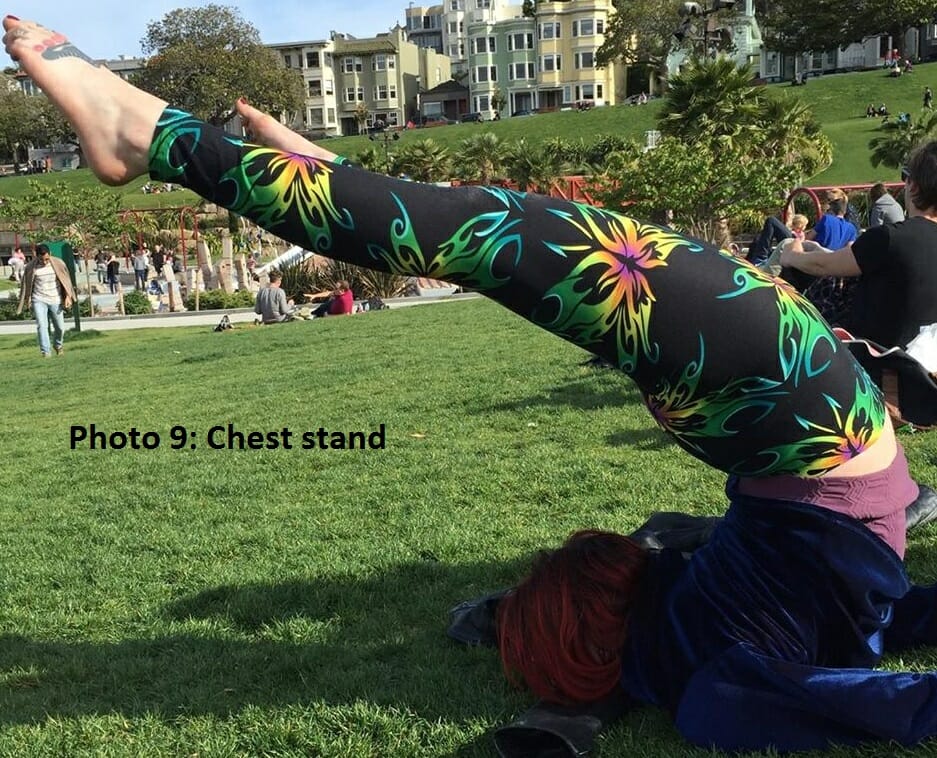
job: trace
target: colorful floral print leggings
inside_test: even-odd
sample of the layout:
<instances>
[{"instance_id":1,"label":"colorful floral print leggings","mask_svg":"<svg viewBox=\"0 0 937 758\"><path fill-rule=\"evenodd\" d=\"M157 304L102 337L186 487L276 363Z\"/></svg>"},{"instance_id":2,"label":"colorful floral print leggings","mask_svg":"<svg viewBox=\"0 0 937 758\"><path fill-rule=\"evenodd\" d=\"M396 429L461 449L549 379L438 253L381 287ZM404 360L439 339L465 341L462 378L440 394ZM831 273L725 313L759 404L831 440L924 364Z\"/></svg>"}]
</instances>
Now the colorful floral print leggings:
<instances>
[{"instance_id":1,"label":"colorful floral print leggings","mask_svg":"<svg viewBox=\"0 0 937 758\"><path fill-rule=\"evenodd\" d=\"M244 143L180 111L165 110L157 127L149 158L152 179L180 183L293 243L329 257L382 271L440 279L477 290L530 321L614 363L636 382L653 417L686 451L720 470L751 477L781 474L816 475L830 470L864 450L879 436L886 411L878 391L808 302L784 285L729 254L664 228L591 206L492 187L446 188L399 180L348 166Z\"/></svg>"}]
</instances>

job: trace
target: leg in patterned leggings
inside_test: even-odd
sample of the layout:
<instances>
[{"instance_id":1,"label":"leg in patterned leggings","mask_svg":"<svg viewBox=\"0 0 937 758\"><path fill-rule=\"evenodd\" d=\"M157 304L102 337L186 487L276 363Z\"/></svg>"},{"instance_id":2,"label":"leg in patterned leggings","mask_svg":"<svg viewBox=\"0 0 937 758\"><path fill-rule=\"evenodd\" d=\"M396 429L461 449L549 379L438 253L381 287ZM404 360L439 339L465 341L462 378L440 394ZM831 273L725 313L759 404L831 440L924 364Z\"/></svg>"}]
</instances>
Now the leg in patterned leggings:
<instances>
[{"instance_id":1,"label":"leg in patterned leggings","mask_svg":"<svg viewBox=\"0 0 937 758\"><path fill-rule=\"evenodd\" d=\"M886 421L878 393L809 304L793 292L734 257L672 231L595 207L496 188L443 188L371 174L349 166L238 141L180 111L166 110L158 122L149 158L152 178L180 183L254 221L283 238L327 256L398 274L433 277L476 289L534 323L611 361L636 380L655 419L689 452L723 471L752 476L786 473L816 475L835 468L872 445Z\"/></svg>"},{"instance_id":2,"label":"leg in patterned leggings","mask_svg":"<svg viewBox=\"0 0 937 758\"><path fill-rule=\"evenodd\" d=\"M687 451L721 470L750 476L856 474L883 469L894 457L894 444L879 394L807 302L737 259L677 233L606 210L494 188L444 189L375 175L319 157L311 157L240 142L137 89L95 65L58 34L7 17L5 47L74 124L94 172L106 182L120 184L148 170L154 178L182 184L252 220L281 237L328 256L386 271L445 279L478 290L536 324L615 363L637 383L655 420Z\"/></svg>"}]
</instances>

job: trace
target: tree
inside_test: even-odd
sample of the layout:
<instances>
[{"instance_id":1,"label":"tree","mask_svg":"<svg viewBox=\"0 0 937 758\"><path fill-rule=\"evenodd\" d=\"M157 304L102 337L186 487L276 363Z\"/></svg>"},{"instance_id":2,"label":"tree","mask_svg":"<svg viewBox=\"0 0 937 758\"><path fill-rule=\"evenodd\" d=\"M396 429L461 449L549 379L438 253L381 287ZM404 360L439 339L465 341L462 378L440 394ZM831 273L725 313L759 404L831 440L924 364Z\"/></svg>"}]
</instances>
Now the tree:
<instances>
[{"instance_id":1,"label":"tree","mask_svg":"<svg viewBox=\"0 0 937 758\"><path fill-rule=\"evenodd\" d=\"M505 172L510 179L516 183L521 191L527 191L532 188L544 190L560 176L564 162L558 155L542 144L534 146L522 138L508 144L504 157Z\"/></svg>"},{"instance_id":2,"label":"tree","mask_svg":"<svg viewBox=\"0 0 937 758\"><path fill-rule=\"evenodd\" d=\"M500 88L496 87L490 99L490 104L495 113L500 114L508 104L508 100Z\"/></svg>"},{"instance_id":3,"label":"tree","mask_svg":"<svg viewBox=\"0 0 937 758\"><path fill-rule=\"evenodd\" d=\"M17 164L26 160L28 146L34 143L35 119L38 111L36 101L18 89L12 90L4 86L0 86L0 154Z\"/></svg>"},{"instance_id":4,"label":"tree","mask_svg":"<svg viewBox=\"0 0 937 758\"><path fill-rule=\"evenodd\" d=\"M871 162L873 166L883 165L892 168L898 168L904 165L913 150L925 142L937 137L937 112L923 113L918 121L890 121L882 126L884 133L870 140Z\"/></svg>"},{"instance_id":5,"label":"tree","mask_svg":"<svg viewBox=\"0 0 937 758\"><path fill-rule=\"evenodd\" d=\"M120 221L121 198L117 192L98 184L83 187L77 192L64 182L59 181L52 184L33 180L28 183L30 189L23 196L7 197L0 207L0 217L12 223L21 231L36 230L38 238L59 238L68 240L76 249L89 249L97 247L118 247L123 235L130 231L131 222Z\"/></svg>"},{"instance_id":6,"label":"tree","mask_svg":"<svg viewBox=\"0 0 937 758\"><path fill-rule=\"evenodd\" d=\"M600 179L597 194L608 207L627 208L627 214L640 218L652 218L664 223L672 213L674 225L691 235L721 244L724 221L757 212L776 203L781 192L793 183L794 167L784 164L780 157L755 158L743 147L735 145L728 148L705 142L691 143L675 137L664 137L653 150L618 153L611 157L606 172Z\"/></svg>"},{"instance_id":7,"label":"tree","mask_svg":"<svg viewBox=\"0 0 937 758\"><path fill-rule=\"evenodd\" d=\"M774 94L766 88L752 83L753 72L750 66L738 67L733 61L723 58L694 58L682 72L673 78L662 109L659 125L661 133L693 143L704 142L714 148L718 146L732 151L736 149L747 150L752 156L768 158L779 157L785 165L794 167L800 181L829 166L832 159L832 147L827 137L823 135L819 124L805 104L784 94Z\"/></svg>"},{"instance_id":8,"label":"tree","mask_svg":"<svg viewBox=\"0 0 937 758\"><path fill-rule=\"evenodd\" d=\"M460 176L468 179L477 180L484 185L489 185L502 166L503 160L501 142L497 136L490 132L484 132L470 137L462 141L454 160Z\"/></svg>"},{"instance_id":9,"label":"tree","mask_svg":"<svg viewBox=\"0 0 937 758\"><path fill-rule=\"evenodd\" d=\"M797 0L762 0L756 9L761 20L764 41L767 48L786 54L830 50L880 34L891 34L896 47L902 52L904 36L910 28L934 22L934 0L892 0L885 2L862 0L847 7L837 0L815 0L809 4Z\"/></svg>"},{"instance_id":10,"label":"tree","mask_svg":"<svg viewBox=\"0 0 937 758\"><path fill-rule=\"evenodd\" d=\"M359 136L364 132L371 114L366 104L360 101L356 106L354 113L354 117L356 122Z\"/></svg>"},{"instance_id":11,"label":"tree","mask_svg":"<svg viewBox=\"0 0 937 758\"><path fill-rule=\"evenodd\" d=\"M614 0L615 14L611 16L606 28L605 40L596 54L598 65L606 65L619 59L628 65L645 64L654 69L661 80L666 80L668 75L667 59L670 54L682 48L692 49L701 47L725 50L732 47L731 39L708 40L703 28L693 28L690 33L681 40L674 34L685 20L681 13L683 0ZM707 17L713 26L719 23L718 19L729 20L734 11L724 10ZM703 27L702 22L693 27Z\"/></svg>"},{"instance_id":12,"label":"tree","mask_svg":"<svg viewBox=\"0 0 937 758\"><path fill-rule=\"evenodd\" d=\"M143 70L133 78L136 85L215 125L222 125L234 116L233 104L238 97L245 97L254 105L275 115L297 111L303 107L304 97L302 79L299 73L283 67L277 55L262 45L257 28L242 19L237 9L212 4L199 8L181 8L170 12L159 21L150 23L141 44L144 54L149 56Z\"/></svg>"},{"instance_id":13,"label":"tree","mask_svg":"<svg viewBox=\"0 0 937 758\"><path fill-rule=\"evenodd\" d=\"M447 149L437 143L433 139L429 138L410 143L400 150L394 158L394 171L407 173L413 180L427 182L440 181L448 178L450 161Z\"/></svg>"}]
</instances>

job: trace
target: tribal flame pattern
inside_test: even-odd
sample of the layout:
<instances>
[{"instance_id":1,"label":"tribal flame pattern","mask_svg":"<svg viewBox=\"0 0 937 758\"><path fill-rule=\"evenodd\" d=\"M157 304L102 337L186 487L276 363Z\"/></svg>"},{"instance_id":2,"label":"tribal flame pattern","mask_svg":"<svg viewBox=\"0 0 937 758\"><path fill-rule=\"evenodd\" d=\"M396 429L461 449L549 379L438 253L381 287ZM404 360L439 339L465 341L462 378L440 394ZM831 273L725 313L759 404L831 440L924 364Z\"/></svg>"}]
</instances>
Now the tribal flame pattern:
<instances>
[{"instance_id":1,"label":"tribal flame pattern","mask_svg":"<svg viewBox=\"0 0 937 758\"><path fill-rule=\"evenodd\" d=\"M557 306L555 319L540 325L586 348L593 348L602 343L609 331L615 335L616 363L627 374L636 368L639 350L651 362L658 360L659 346L650 339L650 322L655 296L649 282L649 272L665 266L672 251L679 247L700 251L701 247L678 234L640 223L628 217L579 204L572 204L574 211L554 210L553 214L577 230L583 240L577 244L544 243L557 255L577 261L572 271L544 294L544 300L554 300Z\"/></svg>"},{"instance_id":2,"label":"tribal flame pattern","mask_svg":"<svg viewBox=\"0 0 937 758\"><path fill-rule=\"evenodd\" d=\"M343 165L237 141L182 112L167 110L158 124L150 154L151 176L186 185L302 247L356 264L404 275L433 277L475 288L548 330L610 360L637 381L653 418L685 449L723 471L751 475L817 475L831 470L868 448L880 434L887 420L881 394L840 344L812 306L789 287L736 258L670 230L587 205L544 199L495 187L456 191L374 176ZM740 375L730 363L735 343L724 318L729 307L753 334L765 333ZM664 294L686 308L685 318L663 317L660 299ZM697 334L697 350L689 346Z\"/></svg>"}]
</instances>

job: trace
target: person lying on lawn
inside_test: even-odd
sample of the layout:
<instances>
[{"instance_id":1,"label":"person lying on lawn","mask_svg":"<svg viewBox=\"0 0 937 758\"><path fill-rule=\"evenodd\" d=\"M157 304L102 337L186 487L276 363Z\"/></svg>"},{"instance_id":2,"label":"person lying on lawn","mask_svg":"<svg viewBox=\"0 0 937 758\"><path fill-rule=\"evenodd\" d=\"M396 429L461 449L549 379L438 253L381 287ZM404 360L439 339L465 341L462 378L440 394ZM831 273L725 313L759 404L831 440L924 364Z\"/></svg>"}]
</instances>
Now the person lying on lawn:
<instances>
[{"instance_id":1,"label":"person lying on lawn","mask_svg":"<svg viewBox=\"0 0 937 758\"><path fill-rule=\"evenodd\" d=\"M6 50L74 125L91 169L104 182L116 186L148 173L152 180L182 184L284 239L320 254L383 271L445 280L478 290L516 313L613 363L635 381L654 420L689 454L729 474L729 510L707 544L686 560L665 550L655 559L622 536L587 532L554 553L498 607L500 647L506 670L540 695L560 701L589 702L620 686L637 700L667 707L688 741L727 749L800 748L877 738L912 743L937 733L937 675L872 672L883 652L935 639L932 590L912 587L904 571L905 509L918 494L877 390L809 304L781 283L733 256L702 242L606 209L492 187L443 188L377 175L354 168L241 101L236 108L255 144L236 139L136 88L93 62L62 36L7 15L4 21Z\"/></svg>"}]
</instances>

